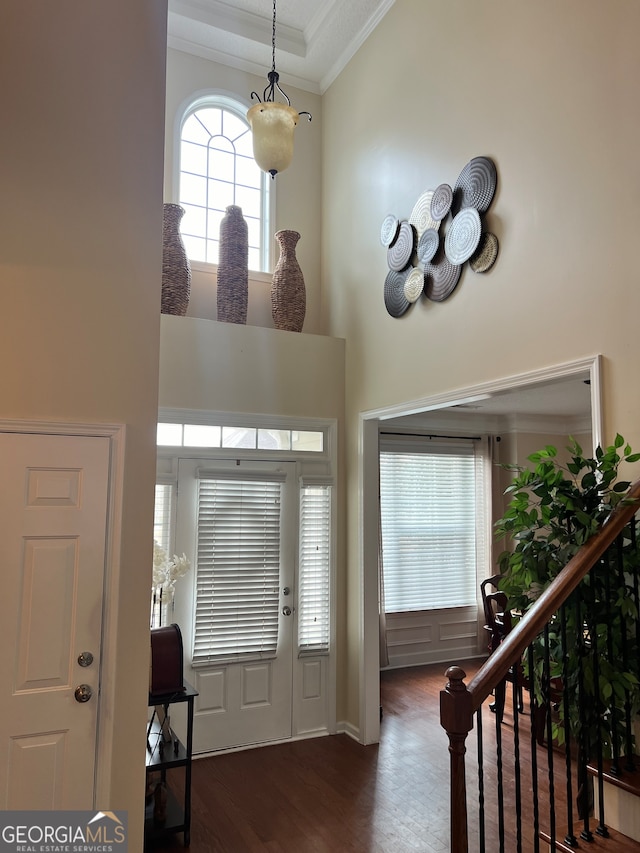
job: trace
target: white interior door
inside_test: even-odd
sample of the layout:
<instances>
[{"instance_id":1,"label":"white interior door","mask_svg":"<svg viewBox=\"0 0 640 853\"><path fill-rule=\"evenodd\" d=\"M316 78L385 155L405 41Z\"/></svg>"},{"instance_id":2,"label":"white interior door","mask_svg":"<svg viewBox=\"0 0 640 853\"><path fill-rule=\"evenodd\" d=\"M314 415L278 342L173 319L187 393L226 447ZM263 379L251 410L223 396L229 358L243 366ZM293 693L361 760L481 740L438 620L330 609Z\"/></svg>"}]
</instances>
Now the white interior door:
<instances>
[{"instance_id":1,"label":"white interior door","mask_svg":"<svg viewBox=\"0 0 640 853\"><path fill-rule=\"evenodd\" d=\"M195 705L194 736L194 752L204 752L265 742L292 737L292 673L293 663L294 589L297 517L294 463L220 462L211 460L181 459L179 463L176 549L178 553L186 552L194 568L176 588L174 620L181 626L185 648L185 677L199 692ZM273 590L277 596L277 642L274 654L245 654L227 659L222 655L205 664L191 665L194 646L194 618L198 572L198 547L205 557L210 545L198 539L198 494L199 476L260 482L261 478L274 478L280 482L279 545L279 576ZM253 546L240 533L239 540L242 552ZM239 594L238 604L240 611L244 607ZM212 558L214 577L216 558ZM265 623L270 619L265 609ZM255 601L245 606L255 607ZM244 561L244 552L238 559Z\"/></svg>"},{"instance_id":2,"label":"white interior door","mask_svg":"<svg viewBox=\"0 0 640 853\"><path fill-rule=\"evenodd\" d=\"M107 508L109 481L109 439L105 437L0 433L0 468L3 480L0 492L0 552L3 587L3 642L0 652L0 768L0 807L4 809L86 809L93 808Z\"/></svg>"}]
</instances>

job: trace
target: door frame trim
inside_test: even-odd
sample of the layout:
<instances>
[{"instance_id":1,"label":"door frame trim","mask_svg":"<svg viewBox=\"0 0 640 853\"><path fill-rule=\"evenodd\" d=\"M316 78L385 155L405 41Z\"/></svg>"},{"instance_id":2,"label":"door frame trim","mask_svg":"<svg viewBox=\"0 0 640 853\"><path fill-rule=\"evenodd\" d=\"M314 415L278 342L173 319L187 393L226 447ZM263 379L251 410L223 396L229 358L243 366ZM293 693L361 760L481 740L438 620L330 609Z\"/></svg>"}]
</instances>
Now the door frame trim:
<instances>
[{"instance_id":1,"label":"door frame trim","mask_svg":"<svg viewBox=\"0 0 640 853\"><path fill-rule=\"evenodd\" d=\"M87 437L105 437L109 439L109 475L105 548L105 566L102 596L102 624L100 678L100 689L98 698L95 767L94 805L109 802L111 798L112 757L115 749L115 734L114 725L117 634L122 528L123 482L126 427L122 424L101 424L1 419L0 432Z\"/></svg>"},{"instance_id":2,"label":"door frame trim","mask_svg":"<svg viewBox=\"0 0 640 853\"><path fill-rule=\"evenodd\" d=\"M380 738L380 691L378 589L378 552L379 548L378 489L379 466L378 445L379 422L387 419L440 409L471 402L481 396L530 386L582 373L588 374L590 379L593 447L602 443L603 431L602 387L602 356L597 354L588 357L447 392L374 410L361 412L359 418L359 447L358 451L359 501L358 531L360 603L359 647L360 651L359 739L363 744L377 743Z\"/></svg>"}]
</instances>

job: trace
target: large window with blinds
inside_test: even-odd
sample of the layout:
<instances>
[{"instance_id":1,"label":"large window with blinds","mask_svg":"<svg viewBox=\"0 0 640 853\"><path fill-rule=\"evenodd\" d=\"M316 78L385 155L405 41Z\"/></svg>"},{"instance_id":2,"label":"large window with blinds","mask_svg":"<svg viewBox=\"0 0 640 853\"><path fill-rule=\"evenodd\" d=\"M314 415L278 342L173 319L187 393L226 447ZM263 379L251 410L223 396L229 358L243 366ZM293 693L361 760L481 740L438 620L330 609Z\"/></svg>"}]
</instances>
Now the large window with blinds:
<instances>
[{"instance_id":1,"label":"large window with blinds","mask_svg":"<svg viewBox=\"0 0 640 853\"><path fill-rule=\"evenodd\" d=\"M275 656L278 637L280 555L280 494L282 479L274 475L260 478L200 477L198 485L196 579L196 598L193 661L194 665L216 660L234 660Z\"/></svg>"},{"instance_id":2,"label":"large window with blinds","mask_svg":"<svg viewBox=\"0 0 640 853\"><path fill-rule=\"evenodd\" d=\"M389 613L450 608L475 605L477 598L477 568L480 551L484 546L480 521L484 487L474 443L470 440L450 442L426 439L410 441L388 439L381 442L380 477L381 543L384 585L384 611Z\"/></svg>"}]
</instances>

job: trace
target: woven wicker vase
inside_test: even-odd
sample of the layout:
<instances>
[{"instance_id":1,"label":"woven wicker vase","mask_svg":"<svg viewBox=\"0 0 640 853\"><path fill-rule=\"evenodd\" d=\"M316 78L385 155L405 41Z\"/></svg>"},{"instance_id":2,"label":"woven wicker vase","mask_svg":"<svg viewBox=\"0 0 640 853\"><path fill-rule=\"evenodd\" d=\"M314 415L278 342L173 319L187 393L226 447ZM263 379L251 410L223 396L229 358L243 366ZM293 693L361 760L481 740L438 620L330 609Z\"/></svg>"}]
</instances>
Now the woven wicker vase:
<instances>
[{"instance_id":1,"label":"woven wicker vase","mask_svg":"<svg viewBox=\"0 0 640 853\"><path fill-rule=\"evenodd\" d=\"M179 228L180 222L185 211L179 204L168 204L163 205L163 260L161 309L162 313L182 316L186 315L190 297L191 281L191 269Z\"/></svg>"},{"instance_id":2,"label":"woven wicker vase","mask_svg":"<svg viewBox=\"0 0 640 853\"><path fill-rule=\"evenodd\" d=\"M246 324L248 300L248 228L239 206L231 205L226 208L226 213L221 222L220 231L219 259L217 275L217 319L221 321L242 324Z\"/></svg>"},{"instance_id":3,"label":"woven wicker vase","mask_svg":"<svg viewBox=\"0 0 640 853\"><path fill-rule=\"evenodd\" d=\"M303 326L306 309L306 294L303 274L298 262L295 251L296 245L301 236L298 232L291 230L282 230L275 233L280 249L280 257L274 270L271 289L271 300L273 321L276 329L300 332Z\"/></svg>"}]
</instances>

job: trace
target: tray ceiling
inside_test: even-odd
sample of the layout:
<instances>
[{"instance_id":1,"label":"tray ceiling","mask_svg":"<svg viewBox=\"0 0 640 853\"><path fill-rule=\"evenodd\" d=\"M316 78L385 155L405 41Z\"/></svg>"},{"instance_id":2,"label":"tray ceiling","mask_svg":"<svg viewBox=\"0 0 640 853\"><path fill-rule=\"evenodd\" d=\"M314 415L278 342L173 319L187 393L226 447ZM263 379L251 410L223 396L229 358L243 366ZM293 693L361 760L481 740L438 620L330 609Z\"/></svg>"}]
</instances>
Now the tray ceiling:
<instances>
[{"instance_id":1,"label":"tray ceiling","mask_svg":"<svg viewBox=\"0 0 640 853\"><path fill-rule=\"evenodd\" d=\"M276 53L276 67L283 83L316 93L323 94L396 0L277 0ZM273 4L269 0L169 0L169 43L170 47L265 77L271 66L271 53Z\"/></svg>"}]
</instances>

